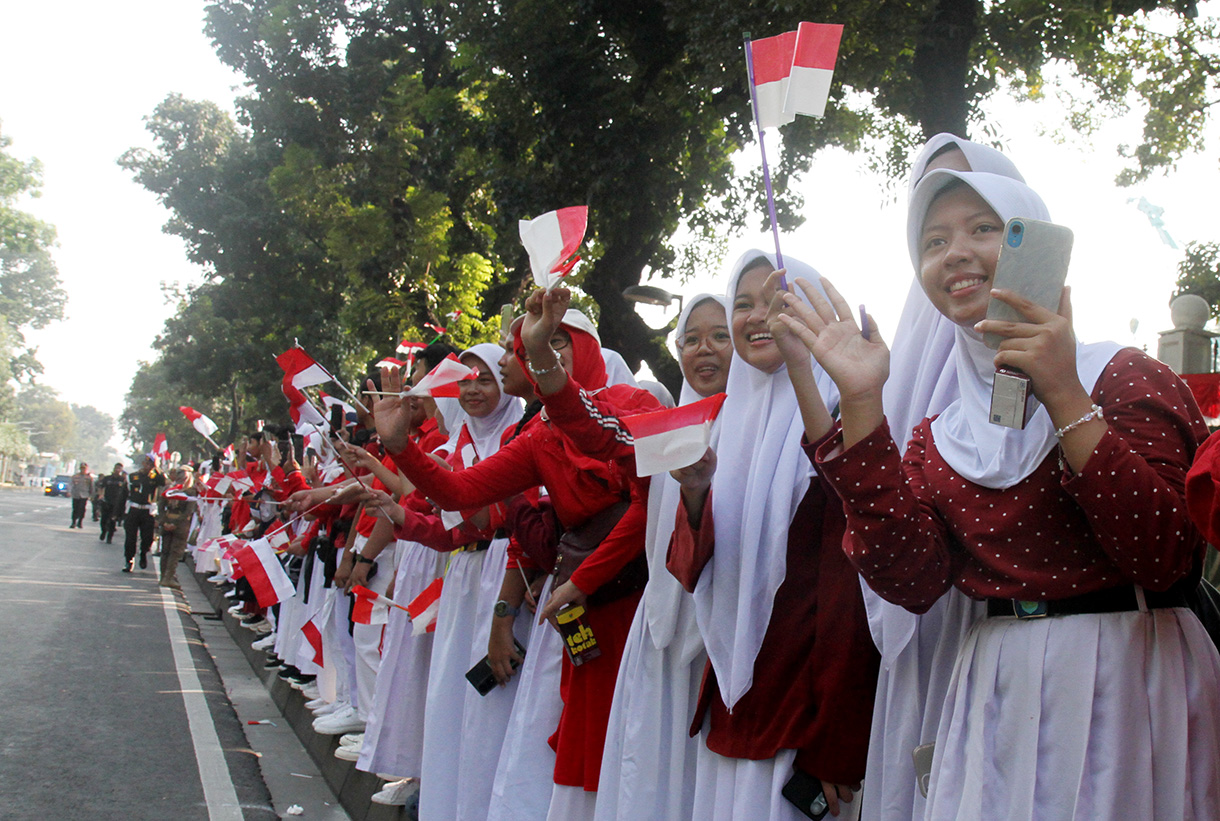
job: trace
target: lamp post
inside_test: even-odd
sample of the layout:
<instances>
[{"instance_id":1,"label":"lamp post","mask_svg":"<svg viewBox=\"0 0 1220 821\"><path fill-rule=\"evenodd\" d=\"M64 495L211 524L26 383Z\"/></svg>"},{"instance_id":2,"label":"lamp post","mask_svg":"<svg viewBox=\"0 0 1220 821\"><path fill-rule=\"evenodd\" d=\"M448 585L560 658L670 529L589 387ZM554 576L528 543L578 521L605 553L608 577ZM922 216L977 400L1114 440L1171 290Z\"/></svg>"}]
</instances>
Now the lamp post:
<instances>
[{"instance_id":1,"label":"lamp post","mask_svg":"<svg viewBox=\"0 0 1220 821\"><path fill-rule=\"evenodd\" d=\"M623 290L622 295L628 300L634 302L662 306L667 306L677 299L679 314L683 306L683 296L679 294L673 294L657 286L645 285L632 285Z\"/></svg>"}]
</instances>

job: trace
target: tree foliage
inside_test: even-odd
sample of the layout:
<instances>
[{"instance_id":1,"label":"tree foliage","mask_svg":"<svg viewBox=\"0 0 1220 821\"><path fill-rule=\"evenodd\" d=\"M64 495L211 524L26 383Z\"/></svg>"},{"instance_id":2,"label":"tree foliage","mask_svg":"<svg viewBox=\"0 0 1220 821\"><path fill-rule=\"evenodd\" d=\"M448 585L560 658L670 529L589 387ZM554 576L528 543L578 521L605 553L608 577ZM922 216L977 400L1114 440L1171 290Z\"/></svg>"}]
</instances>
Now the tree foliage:
<instances>
[{"instance_id":1,"label":"tree foliage","mask_svg":"<svg viewBox=\"0 0 1220 821\"><path fill-rule=\"evenodd\" d=\"M1191 242L1184 248L1184 258L1179 264L1174 297L1185 294L1194 294L1204 298L1211 308L1212 319L1220 319L1220 242Z\"/></svg>"},{"instance_id":2,"label":"tree foliage","mask_svg":"<svg viewBox=\"0 0 1220 821\"><path fill-rule=\"evenodd\" d=\"M220 57L249 82L234 121L213 105L170 96L148 120L157 147L125 154L121 163L172 212L167 230L183 238L209 279L181 296L179 310L156 342L161 358L137 376L124 426L143 429L132 408L156 404L152 374L225 414L235 434L243 418L283 413L269 356L296 340L348 379L399 338L460 308L451 336L459 345L487 337L500 305L521 298L530 280L515 221L558 207L586 203L591 210L584 265L574 281L595 303L603 342L672 384L678 372L658 333L646 327L620 292L646 274L680 278L700 265L718 265L728 237L741 227L765 225L764 194L756 173L739 178L732 156L752 139L741 35L766 36L791 28L800 19L842 22L844 36L827 116L786 125L774 175L780 226L796 227L802 202L795 184L818 150L830 144L868 153L876 166L897 175L915 143L939 130L998 139L1003 126L981 121L981 103L1000 88L1033 98L1043 94L1049 67L1066 66L1095 87L1094 108L1082 108L1072 126L1088 129L1107 111L1143 98L1156 122L1131 154L1130 180L1169 164L1183 151L1197 148L1211 90L1209 49L1218 32L1192 23L1193 3L1144 0L984 3L979 0L937 0L933 4L772 0L751 4L704 0L295 0L218 0L208 7L206 27ZM1159 41L1150 34L1157 26L1173 34Z\"/></svg>"},{"instance_id":3,"label":"tree foliage","mask_svg":"<svg viewBox=\"0 0 1220 821\"><path fill-rule=\"evenodd\" d=\"M43 371L33 352L25 344L23 329L39 329L62 318L67 296L61 285L56 265L51 254L56 238L54 227L30 214L21 207L23 199L37 198L41 192L41 165L36 159L20 160L7 151L13 140L0 132L0 315L5 331L2 354L8 365L4 383L4 401L11 400L12 390L8 380L31 377Z\"/></svg>"},{"instance_id":4,"label":"tree foliage","mask_svg":"<svg viewBox=\"0 0 1220 821\"><path fill-rule=\"evenodd\" d=\"M76 418L69 404L61 400L55 390L44 385L32 384L23 388L16 398L18 424L28 432L31 443L38 452L69 455L68 450L75 436Z\"/></svg>"}]
</instances>

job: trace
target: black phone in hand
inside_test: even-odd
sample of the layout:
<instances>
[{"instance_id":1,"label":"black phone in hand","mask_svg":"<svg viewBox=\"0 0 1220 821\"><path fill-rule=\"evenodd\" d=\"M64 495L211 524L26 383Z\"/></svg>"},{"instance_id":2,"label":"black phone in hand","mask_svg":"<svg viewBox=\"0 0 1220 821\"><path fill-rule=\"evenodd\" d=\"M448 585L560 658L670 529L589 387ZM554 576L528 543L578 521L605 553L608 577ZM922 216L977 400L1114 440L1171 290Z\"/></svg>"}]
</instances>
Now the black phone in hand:
<instances>
[{"instance_id":1,"label":"black phone in hand","mask_svg":"<svg viewBox=\"0 0 1220 821\"><path fill-rule=\"evenodd\" d=\"M799 769L795 769L794 774L784 786L781 791L781 795L807 817L813 821L822 821L828 813L829 807L820 780Z\"/></svg>"}]
</instances>

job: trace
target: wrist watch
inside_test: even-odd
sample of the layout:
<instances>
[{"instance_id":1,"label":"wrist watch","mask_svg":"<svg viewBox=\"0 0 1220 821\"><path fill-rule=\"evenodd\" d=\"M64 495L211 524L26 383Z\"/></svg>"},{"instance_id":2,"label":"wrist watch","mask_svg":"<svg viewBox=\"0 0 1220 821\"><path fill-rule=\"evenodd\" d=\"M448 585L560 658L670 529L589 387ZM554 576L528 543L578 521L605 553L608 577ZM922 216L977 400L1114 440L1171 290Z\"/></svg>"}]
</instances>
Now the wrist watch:
<instances>
[{"instance_id":1,"label":"wrist watch","mask_svg":"<svg viewBox=\"0 0 1220 821\"><path fill-rule=\"evenodd\" d=\"M366 557L361 554L355 554L355 562L361 564L370 564L370 565L375 563L375 559L370 558Z\"/></svg>"},{"instance_id":2,"label":"wrist watch","mask_svg":"<svg viewBox=\"0 0 1220 821\"><path fill-rule=\"evenodd\" d=\"M519 613L520 608L509 605L507 601L500 600L495 603L493 612L496 617L515 616Z\"/></svg>"}]
</instances>

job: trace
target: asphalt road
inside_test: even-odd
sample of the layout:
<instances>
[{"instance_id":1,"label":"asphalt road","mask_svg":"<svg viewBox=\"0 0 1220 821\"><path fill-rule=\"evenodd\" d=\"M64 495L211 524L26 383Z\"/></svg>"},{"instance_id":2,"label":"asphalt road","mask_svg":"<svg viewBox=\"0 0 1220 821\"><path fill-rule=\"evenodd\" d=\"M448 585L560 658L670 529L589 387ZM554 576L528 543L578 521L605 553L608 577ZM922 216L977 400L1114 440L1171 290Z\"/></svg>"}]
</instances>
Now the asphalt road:
<instances>
[{"instance_id":1,"label":"asphalt road","mask_svg":"<svg viewBox=\"0 0 1220 821\"><path fill-rule=\"evenodd\" d=\"M9 819L88 818L139 821L146 819L267 819L276 818L256 760L181 596L165 595L157 585L154 556L148 570L122 574L121 529L110 546L98 539L97 525L86 516L85 530L69 530L70 501L21 490L0 490L0 725L0 818Z\"/></svg>"}]
</instances>

